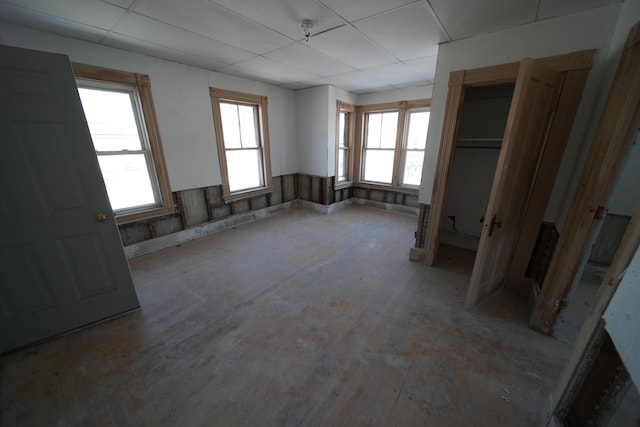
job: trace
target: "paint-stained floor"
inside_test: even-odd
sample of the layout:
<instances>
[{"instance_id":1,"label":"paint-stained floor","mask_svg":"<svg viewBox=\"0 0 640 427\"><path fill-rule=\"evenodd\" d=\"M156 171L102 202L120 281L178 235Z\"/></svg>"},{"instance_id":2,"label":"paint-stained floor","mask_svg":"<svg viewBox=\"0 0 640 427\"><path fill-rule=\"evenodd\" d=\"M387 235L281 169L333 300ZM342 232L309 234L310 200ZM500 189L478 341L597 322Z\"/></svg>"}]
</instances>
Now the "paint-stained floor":
<instances>
[{"instance_id":1,"label":"paint-stained floor","mask_svg":"<svg viewBox=\"0 0 640 427\"><path fill-rule=\"evenodd\" d=\"M131 266L142 309L133 313L0 358L0 425L43 425L254 426L323 425L536 426L545 411L548 397L568 357L568 345L527 329L526 304L506 292L496 295L474 311L462 308L474 253L443 247L438 268L425 267L407 260L416 225L416 218L353 205L329 216L298 208L225 232L132 260Z\"/></svg>"}]
</instances>

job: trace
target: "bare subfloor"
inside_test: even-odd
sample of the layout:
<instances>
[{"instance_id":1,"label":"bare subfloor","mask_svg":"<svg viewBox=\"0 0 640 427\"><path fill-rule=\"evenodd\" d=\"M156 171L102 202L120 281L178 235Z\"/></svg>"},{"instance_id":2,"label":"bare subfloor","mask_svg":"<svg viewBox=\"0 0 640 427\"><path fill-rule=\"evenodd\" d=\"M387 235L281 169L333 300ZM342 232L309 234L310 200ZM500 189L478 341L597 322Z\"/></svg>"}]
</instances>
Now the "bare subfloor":
<instances>
[{"instance_id":1,"label":"bare subfloor","mask_svg":"<svg viewBox=\"0 0 640 427\"><path fill-rule=\"evenodd\" d=\"M478 309L467 311L462 307L474 254L444 247L437 269L409 262L408 254L416 224L416 218L355 206L331 215L296 209L231 230L131 261L131 265L142 310L0 358L1 425L150 425L186 426L195 425L247 426L326 425L536 426L568 355L568 345L527 329L526 306L507 293L499 294Z\"/></svg>"}]
</instances>

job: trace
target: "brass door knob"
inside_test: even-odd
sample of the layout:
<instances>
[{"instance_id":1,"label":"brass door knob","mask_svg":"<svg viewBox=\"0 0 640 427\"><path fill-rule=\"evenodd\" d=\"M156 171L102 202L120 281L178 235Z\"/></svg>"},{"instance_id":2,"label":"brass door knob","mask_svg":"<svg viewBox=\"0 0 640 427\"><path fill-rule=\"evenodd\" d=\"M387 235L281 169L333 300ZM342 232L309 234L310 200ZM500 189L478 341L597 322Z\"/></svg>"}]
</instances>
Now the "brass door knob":
<instances>
[{"instance_id":1,"label":"brass door knob","mask_svg":"<svg viewBox=\"0 0 640 427\"><path fill-rule=\"evenodd\" d=\"M96 214L96 220L99 222L103 222L107 220L108 219L108 215L107 214L103 212L100 212Z\"/></svg>"}]
</instances>

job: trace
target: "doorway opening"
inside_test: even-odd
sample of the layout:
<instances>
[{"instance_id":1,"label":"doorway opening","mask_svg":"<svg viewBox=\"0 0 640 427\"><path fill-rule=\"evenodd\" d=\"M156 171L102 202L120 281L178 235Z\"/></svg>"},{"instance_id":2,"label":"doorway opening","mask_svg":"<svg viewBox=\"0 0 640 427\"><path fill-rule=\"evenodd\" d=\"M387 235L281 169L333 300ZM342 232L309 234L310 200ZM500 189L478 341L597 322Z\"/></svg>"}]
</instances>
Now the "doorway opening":
<instances>
[{"instance_id":1,"label":"doorway opening","mask_svg":"<svg viewBox=\"0 0 640 427\"><path fill-rule=\"evenodd\" d=\"M469 88L465 92L449 185L445 200L444 213L446 219L441 226L441 243L447 245L473 251L477 251L485 215L502 143L505 128L515 85L511 83L502 85Z\"/></svg>"}]
</instances>

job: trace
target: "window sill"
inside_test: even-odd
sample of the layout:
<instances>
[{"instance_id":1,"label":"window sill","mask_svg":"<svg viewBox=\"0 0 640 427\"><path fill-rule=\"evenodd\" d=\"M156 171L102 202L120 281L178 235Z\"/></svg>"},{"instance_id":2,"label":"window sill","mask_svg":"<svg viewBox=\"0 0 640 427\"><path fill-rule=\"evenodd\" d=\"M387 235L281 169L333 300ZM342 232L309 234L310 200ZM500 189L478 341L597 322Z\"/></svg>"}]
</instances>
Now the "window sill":
<instances>
[{"instance_id":1,"label":"window sill","mask_svg":"<svg viewBox=\"0 0 640 427\"><path fill-rule=\"evenodd\" d=\"M411 195L418 195L419 189L417 188L396 186L384 184L375 183L358 181L358 182L351 183L353 187L358 187L362 188L379 190L386 191L393 191L399 193Z\"/></svg>"},{"instance_id":2,"label":"window sill","mask_svg":"<svg viewBox=\"0 0 640 427\"><path fill-rule=\"evenodd\" d=\"M338 190L340 189L352 187L354 184L354 182L352 181L345 181L341 182L338 182L334 184L334 190Z\"/></svg>"},{"instance_id":3,"label":"window sill","mask_svg":"<svg viewBox=\"0 0 640 427\"><path fill-rule=\"evenodd\" d=\"M247 199L267 194L272 193L272 189L270 185L266 187L264 187L231 194L227 194L223 196L224 203L229 203L245 199Z\"/></svg>"},{"instance_id":4,"label":"window sill","mask_svg":"<svg viewBox=\"0 0 640 427\"><path fill-rule=\"evenodd\" d=\"M116 224L121 225L132 223L138 221L145 220L157 217L171 214L176 212L176 208L174 205L170 205L151 209L139 212L127 214L120 216L116 216Z\"/></svg>"}]
</instances>

